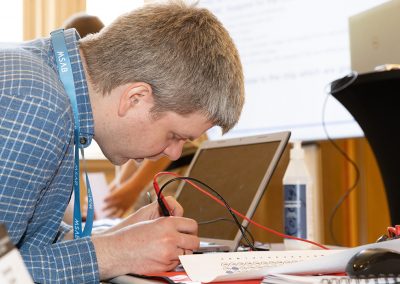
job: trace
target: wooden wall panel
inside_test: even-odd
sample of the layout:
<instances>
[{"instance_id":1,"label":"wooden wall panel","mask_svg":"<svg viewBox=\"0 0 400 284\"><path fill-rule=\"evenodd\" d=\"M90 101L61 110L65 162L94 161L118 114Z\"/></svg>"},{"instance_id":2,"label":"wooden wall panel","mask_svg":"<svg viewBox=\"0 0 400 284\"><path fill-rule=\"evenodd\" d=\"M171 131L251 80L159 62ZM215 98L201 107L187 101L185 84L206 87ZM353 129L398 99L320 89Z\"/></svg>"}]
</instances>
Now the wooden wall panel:
<instances>
[{"instance_id":1,"label":"wooden wall panel","mask_svg":"<svg viewBox=\"0 0 400 284\"><path fill-rule=\"evenodd\" d=\"M23 26L23 36L24 40L29 40L40 37L45 37L49 36L51 31L57 28L61 28L64 21L69 17L75 13L85 11L86 9L86 0L23 0L23 17L24 21Z\"/></svg>"}]
</instances>

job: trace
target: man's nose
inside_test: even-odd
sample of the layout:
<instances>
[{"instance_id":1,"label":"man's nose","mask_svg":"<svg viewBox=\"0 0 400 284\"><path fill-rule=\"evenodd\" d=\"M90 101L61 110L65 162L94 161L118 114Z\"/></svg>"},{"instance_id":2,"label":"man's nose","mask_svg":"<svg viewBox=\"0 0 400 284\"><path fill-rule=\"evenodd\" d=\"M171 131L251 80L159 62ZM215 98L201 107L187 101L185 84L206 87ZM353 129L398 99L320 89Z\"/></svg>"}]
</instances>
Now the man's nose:
<instances>
[{"instance_id":1,"label":"man's nose","mask_svg":"<svg viewBox=\"0 0 400 284\"><path fill-rule=\"evenodd\" d=\"M186 142L182 140L183 141L180 141L173 143L164 150L164 154L169 157L170 160L174 161L178 159L181 156L184 143Z\"/></svg>"}]
</instances>

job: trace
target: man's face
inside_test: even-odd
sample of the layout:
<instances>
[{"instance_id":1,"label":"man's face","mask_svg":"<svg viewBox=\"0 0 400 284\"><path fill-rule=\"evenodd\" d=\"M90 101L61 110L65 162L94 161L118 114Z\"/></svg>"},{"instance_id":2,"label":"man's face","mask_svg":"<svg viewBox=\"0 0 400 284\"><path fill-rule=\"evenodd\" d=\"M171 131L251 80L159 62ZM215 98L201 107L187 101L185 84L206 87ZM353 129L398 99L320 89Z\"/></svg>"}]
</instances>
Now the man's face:
<instances>
[{"instance_id":1,"label":"man's face","mask_svg":"<svg viewBox=\"0 0 400 284\"><path fill-rule=\"evenodd\" d=\"M134 159L139 162L145 158L155 160L163 156L167 156L170 160L175 160L179 158L181 154L183 145L186 140L194 140L200 136L213 125L205 116L197 112L182 116L174 112L163 112L155 119L151 112L154 105L151 86L146 83L139 82L131 84L123 85L113 90L110 95L104 97L100 96L94 96L92 101L95 124L95 134L94 138L99 145L105 156L113 163L117 165L123 164L129 160Z\"/></svg>"},{"instance_id":2,"label":"man's face","mask_svg":"<svg viewBox=\"0 0 400 284\"><path fill-rule=\"evenodd\" d=\"M188 140L193 140L199 137L207 130L213 126L204 116L198 113L194 113L184 116L171 112L166 112L159 118L154 120L148 111L141 117L137 117L134 123L129 123L122 135L115 136L114 138L119 137L111 147L102 147L103 152L112 163L119 165L123 164L130 159L134 159L139 163L145 158L153 160L157 160L163 156L167 156L170 160L176 160L181 156L183 144ZM109 133L115 133L113 130Z\"/></svg>"}]
</instances>

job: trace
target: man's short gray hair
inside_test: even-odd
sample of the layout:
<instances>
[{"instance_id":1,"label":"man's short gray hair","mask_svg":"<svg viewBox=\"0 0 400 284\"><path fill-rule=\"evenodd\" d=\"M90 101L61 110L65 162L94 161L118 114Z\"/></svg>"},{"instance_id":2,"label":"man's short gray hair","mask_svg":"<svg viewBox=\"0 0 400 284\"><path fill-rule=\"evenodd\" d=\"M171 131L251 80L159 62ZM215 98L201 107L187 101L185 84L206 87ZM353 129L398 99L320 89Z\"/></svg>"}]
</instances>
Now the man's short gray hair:
<instances>
[{"instance_id":1,"label":"man's short gray hair","mask_svg":"<svg viewBox=\"0 0 400 284\"><path fill-rule=\"evenodd\" d=\"M227 31L212 13L206 9L184 4L181 0L166 3L147 5L141 8L125 14L119 17L111 24L102 29L100 33L81 39L80 44L86 58L89 75L97 91L106 94L120 85L135 82L146 82L152 86L155 104L151 112L156 117L167 111L171 111L183 115L199 112L205 115L213 124L221 127L225 133L237 123L244 103L244 84L242 68L237 49Z\"/></svg>"}]
</instances>

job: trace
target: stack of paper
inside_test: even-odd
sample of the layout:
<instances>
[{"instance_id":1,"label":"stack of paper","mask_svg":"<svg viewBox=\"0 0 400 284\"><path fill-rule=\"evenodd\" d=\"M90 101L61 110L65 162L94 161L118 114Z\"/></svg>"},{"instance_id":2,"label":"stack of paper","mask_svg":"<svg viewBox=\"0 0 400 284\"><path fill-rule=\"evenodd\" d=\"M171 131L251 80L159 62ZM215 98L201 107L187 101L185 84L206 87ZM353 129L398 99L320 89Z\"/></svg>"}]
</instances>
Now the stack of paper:
<instances>
[{"instance_id":1,"label":"stack of paper","mask_svg":"<svg viewBox=\"0 0 400 284\"><path fill-rule=\"evenodd\" d=\"M346 276L335 276L331 275L313 276L300 276L280 274L271 274L263 279L262 284L389 284L400 283L400 278L378 278L358 279L350 278Z\"/></svg>"}]
</instances>

